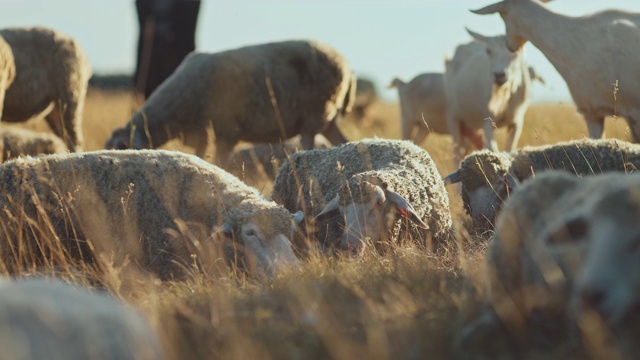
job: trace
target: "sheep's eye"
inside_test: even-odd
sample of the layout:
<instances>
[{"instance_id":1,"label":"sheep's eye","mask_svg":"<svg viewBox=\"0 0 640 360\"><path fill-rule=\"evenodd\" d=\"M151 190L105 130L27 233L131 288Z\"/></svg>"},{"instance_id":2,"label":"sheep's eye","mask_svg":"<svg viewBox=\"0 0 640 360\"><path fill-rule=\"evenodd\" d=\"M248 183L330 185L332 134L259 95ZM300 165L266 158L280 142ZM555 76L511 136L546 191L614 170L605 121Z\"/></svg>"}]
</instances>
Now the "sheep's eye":
<instances>
[{"instance_id":1,"label":"sheep's eye","mask_svg":"<svg viewBox=\"0 0 640 360\"><path fill-rule=\"evenodd\" d=\"M248 236L255 236L256 234L255 230L251 229L248 230L244 233Z\"/></svg>"},{"instance_id":2,"label":"sheep's eye","mask_svg":"<svg viewBox=\"0 0 640 360\"><path fill-rule=\"evenodd\" d=\"M549 243L557 244L566 243L573 243L585 240L587 237L589 231L588 224L584 219L575 219L568 222L551 234L548 240Z\"/></svg>"},{"instance_id":3,"label":"sheep's eye","mask_svg":"<svg viewBox=\"0 0 640 360\"><path fill-rule=\"evenodd\" d=\"M490 49L486 49L486 54L490 56L492 53Z\"/></svg>"}]
</instances>

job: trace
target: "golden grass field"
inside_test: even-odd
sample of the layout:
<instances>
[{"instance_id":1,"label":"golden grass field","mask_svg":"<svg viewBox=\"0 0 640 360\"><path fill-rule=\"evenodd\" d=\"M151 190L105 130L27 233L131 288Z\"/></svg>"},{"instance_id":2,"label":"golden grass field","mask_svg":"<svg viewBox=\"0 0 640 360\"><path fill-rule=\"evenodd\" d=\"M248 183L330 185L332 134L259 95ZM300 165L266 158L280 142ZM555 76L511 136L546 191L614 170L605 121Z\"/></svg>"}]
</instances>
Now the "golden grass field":
<instances>
[{"instance_id":1,"label":"golden grass field","mask_svg":"<svg viewBox=\"0 0 640 360\"><path fill-rule=\"evenodd\" d=\"M409 245L400 246L383 255L368 251L362 259L337 258L317 255L304 262L302 269L290 271L273 280L252 279L230 272L214 278L195 273L190 280L179 282L163 282L128 278L116 268L99 281L111 292L147 315L160 335L169 359L417 359L476 358L476 354L458 344L456 339L463 326L476 316L482 303L484 275L482 269L485 244L472 241L464 232L465 217L456 188L450 190L451 205L459 241L448 245L446 251L437 254ZM572 104L549 104L532 105L527 114L520 145L540 145L586 136L586 126ZM85 150L98 150L115 127L124 125L136 107L136 101L126 92L107 92L91 89L84 112ZM378 101L366 118L357 124L349 118L340 124L348 138L354 140L368 137L399 138L400 133L398 104ZM454 170L451 141L447 136L430 135L422 146L433 156L442 176ZM606 136L629 140L629 131L623 119L607 119ZM571 358L579 355L556 348L529 352L526 358ZM48 132L47 125L40 119L23 126ZM498 347L490 358L504 356L508 349L487 343L487 348ZM165 148L185 150L177 141L171 141ZM265 181L261 189L268 195L272 185ZM62 276L78 281L82 278L70 272ZM505 133L499 130L497 140L504 141Z\"/></svg>"}]
</instances>

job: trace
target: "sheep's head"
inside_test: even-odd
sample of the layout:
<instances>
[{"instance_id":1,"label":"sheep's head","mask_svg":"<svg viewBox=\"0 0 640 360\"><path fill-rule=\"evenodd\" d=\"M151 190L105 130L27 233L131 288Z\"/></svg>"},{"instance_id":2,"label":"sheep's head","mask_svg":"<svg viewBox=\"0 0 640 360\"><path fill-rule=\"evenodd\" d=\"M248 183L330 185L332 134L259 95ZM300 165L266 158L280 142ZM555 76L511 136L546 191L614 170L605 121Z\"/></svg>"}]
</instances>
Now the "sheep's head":
<instances>
[{"instance_id":1,"label":"sheep's head","mask_svg":"<svg viewBox=\"0 0 640 360\"><path fill-rule=\"evenodd\" d=\"M473 153L464 158L458 170L444 178L445 184L462 183L461 193L465 210L472 218L475 226L482 229L491 229L501 205L508 195L517 185L517 181L509 172L511 164L511 156L507 153L498 153L487 150L482 150Z\"/></svg>"},{"instance_id":2,"label":"sheep's head","mask_svg":"<svg viewBox=\"0 0 640 360\"><path fill-rule=\"evenodd\" d=\"M249 212L245 211L240 208L229 212L228 220L218 231L234 238L238 245L242 247L244 264L250 272L272 277L287 267L298 265L298 260L293 251L290 240L305 216L301 211L292 214L282 206L263 208Z\"/></svg>"},{"instance_id":3,"label":"sheep's head","mask_svg":"<svg viewBox=\"0 0 640 360\"><path fill-rule=\"evenodd\" d=\"M127 126L118 128L113 131L111 137L106 140L104 147L106 149L123 150L130 149L134 149L138 150L145 149L149 148L149 145L144 136L137 131L136 132L134 128Z\"/></svg>"},{"instance_id":4,"label":"sheep's head","mask_svg":"<svg viewBox=\"0 0 640 360\"><path fill-rule=\"evenodd\" d=\"M486 53L489 59L490 66L493 77L494 84L499 87L508 82L520 81L523 70L524 72L529 70L523 69L524 65L522 51L519 50L515 52L510 51L506 46L505 40L505 36L499 36L487 37L467 29L467 32L476 40L484 44Z\"/></svg>"},{"instance_id":5,"label":"sheep's head","mask_svg":"<svg viewBox=\"0 0 640 360\"><path fill-rule=\"evenodd\" d=\"M524 16L528 16L529 14L526 10L518 13L516 10L518 6L527 3L537 2L539 0L504 0L477 10L471 10L474 14L485 15L499 13L501 16L505 24L506 34L506 44L508 49L513 52L520 50L526 44L527 40L521 32L519 21L519 17ZM539 1L545 3L552 0L541 0Z\"/></svg>"},{"instance_id":6,"label":"sheep's head","mask_svg":"<svg viewBox=\"0 0 640 360\"><path fill-rule=\"evenodd\" d=\"M399 194L387 188L387 185L374 178L366 178L357 174L351 178L342 186L337 194L316 217L316 220L339 212L345 218L345 227L341 241L342 247L355 254L361 254L365 247L367 238L374 244L384 238L392 223L396 221L395 214L410 220L423 229L429 229L428 225L422 221L410 203Z\"/></svg>"},{"instance_id":7,"label":"sheep's head","mask_svg":"<svg viewBox=\"0 0 640 360\"><path fill-rule=\"evenodd\" d=\"M590 192L596 200L588 205L580 234L590 246L575 287L572 304L575 313L588 316L596 314L596 318L615 329L624 326L640 318L640 222L640 182L636 176L631 175L623 176L623 185L619 186L611 181L602 182L602 187Z\"/></svg>"}]
</instances>

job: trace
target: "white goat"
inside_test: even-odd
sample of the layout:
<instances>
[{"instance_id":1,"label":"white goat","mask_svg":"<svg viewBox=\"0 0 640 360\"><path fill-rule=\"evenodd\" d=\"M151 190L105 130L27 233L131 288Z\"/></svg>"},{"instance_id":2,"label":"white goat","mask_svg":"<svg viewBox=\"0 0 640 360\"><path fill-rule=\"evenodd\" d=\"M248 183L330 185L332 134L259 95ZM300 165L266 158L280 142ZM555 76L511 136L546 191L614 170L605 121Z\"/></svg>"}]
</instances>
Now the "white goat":
<instances>
[{"instance_id":1,"label":"white goat","mask_svg":"<svg viewBox=\"0 0 640 360\"><path fill-rule=\"evenodd\" d=\"M444 82L447 104L447 122L454 141L456 161L468 150L462 142L463 137L468 137L473 145L497 151L498 147L494 139L494 128L507 126L509 131L509 138L505 150L510 150L516 146L521 133L524 114L528 106L529 89L530 85L529 68L525 65L523 51L510 52L506 47L504 36L487 37L467 30L478 43L474 42L458 46L452 59L447 61ZM484 130L484 144L477 133L480 128Z\"/></svg>"},{"instance_id":2,"label":"white goat","mask_svg":"<svg viewBox=\"0 0 640 360\"><path fill-rule=\"evenodd\" d=\"M409 140L418 145L432 132L442 134L450 134L446 122L446 99L444 91L443 78L443 73L426 73L418 75L407 83L398 78L394 78L388 88L396 88L398 92L401 112L401 121L402 139ZM414 128L417 128L415 135L411 136Z\"/></svg>"},{"instance_id":3,"label":"white goat","mask_svg":"<svg viewBox=\"0 0 640 360\"><path fill-rule=\"evenodd\" d=\"M601 138L604 134L604 120L606 116L616 115L623 116L627 121L631 129L634 142L640 142L640 69L637 62L640 57L640 14L632 13L617 10L608 10L581 17L570 17L555 13L547 9L542 3L549 1L527 0L504 0L472 12L483 15L499 13L504 21L506 29L506 46L512 51L519 52L528 40L541 51L555 67L565 80L580 113L585 117L590 138Z\"/></svg>"}]
</instances>

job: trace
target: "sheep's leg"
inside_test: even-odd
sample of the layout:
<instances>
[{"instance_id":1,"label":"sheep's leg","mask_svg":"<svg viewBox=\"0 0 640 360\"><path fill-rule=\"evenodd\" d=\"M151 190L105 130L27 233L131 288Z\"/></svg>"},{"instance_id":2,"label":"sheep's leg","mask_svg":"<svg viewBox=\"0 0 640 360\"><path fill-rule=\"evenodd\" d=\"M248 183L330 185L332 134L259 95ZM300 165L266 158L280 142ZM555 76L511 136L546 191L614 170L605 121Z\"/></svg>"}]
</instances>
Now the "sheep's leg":
<instances>
[{"instance_id":1,"label":"sheep's leg","mask_svg":"<svg viewBox=\"0 0 640 360\"><path fill-rule=\"evenodd\" d=\"M195 151L195 155L201 158L204 158L207 146L208 135L206 131L195 131L185 135L184 142L187 146L193 147Z\"/></svg>"},{"instance_id":2,"label":"sheep's leg","mask_svg":"<svg viewBox=\"0 0 640 360\"><path fill-rule=\"evenodd\" d=\"M56 101L52 110L45 118L54 133L59 137L64 140L69 150L73 152L82 150L83 136L81 128L82 117L81 110L84 100L84 93L81 99L73 99L65 103L61 100Z\"/></svg>"},{"instance_id":3,"label":"sheep's leg","mask_svg":"<svg viewBox=\"0 0 640 360\"><path fill-rule=\"evenodd\" d=\"M604 137L604 117L600 116L588 115L584 115L588 130L589 137L593 139L599 139Z\"/></svg>"},{"instance_id":4,"label":"sheep's leg","mask_svg":"<svg viewBox=\"0 0 640 360\"><path fill-rule=\"evenodd\" d=\"M333 145L337 145L342 144L348 142L348 141L337 126L337 115L329 123L325 129L322 133ZM305 143L302 143L304 148Z\"/></svg>"},{"instance_id":5,"label":"sheep's leg","mask_svg":"<svg viewBox=\"0 0 640 360\"><path fill-rule=\"evenodd\" d=\"M215 158L216 156L216 162L220 167L225 168L228 164L229 159L229 155L233 149L236 143L228 140L216 139L215 147L216 151Z\"/></svg>"},{"instance_id":6,"label":"sheep's leg","mask_svg":"<svg viewBox=\"0 0 640 360\"><path fill-rule=\"evenodd\" d=\"M429 131L426 125L422 124L420 125L419 125L415 136L413 140L414 144L419 145L422 143L429 133Z\"/></svg>"},{"instance_id":7,"label":"sheep's leg","mask_svg":"<svg viewBox=\"0 0 640 360\"><path fill-rule=\"evenodd\" d=\"M488 116L484 118L483 123L484 137L485 141L484 146L492 151L498 151L497 143L494 138L494 123L491 117Z\"/></svg>"}]
</instances>

